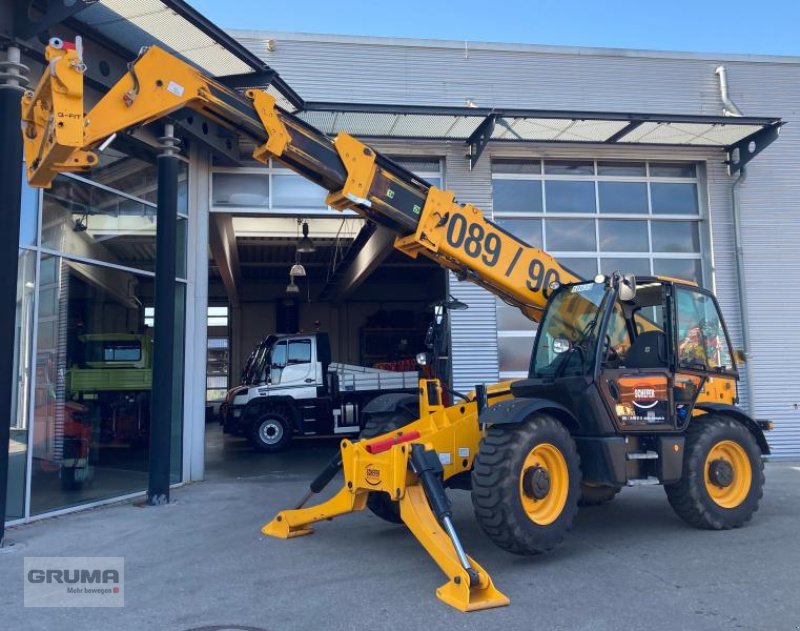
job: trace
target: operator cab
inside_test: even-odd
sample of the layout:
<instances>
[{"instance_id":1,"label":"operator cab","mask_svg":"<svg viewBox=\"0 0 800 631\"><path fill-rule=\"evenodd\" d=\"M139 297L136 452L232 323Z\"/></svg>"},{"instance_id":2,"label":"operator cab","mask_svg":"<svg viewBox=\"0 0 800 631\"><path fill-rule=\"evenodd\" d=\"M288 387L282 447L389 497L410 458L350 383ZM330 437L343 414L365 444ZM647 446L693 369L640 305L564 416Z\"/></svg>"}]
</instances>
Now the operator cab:
<instances>
[{"instance_id":1,"label":"operator cab","mask_svg":"<svg viewBox=\"0 0 800 631\"><path fill-rule=\"evenodd\" d=\"M724 382L722 403L734 403L737 374L729 340L714 295L693 284L664 277L641 277L615 273L609 276L600 275L591 281L553 287L548 307L537 332L528 378L511 385L515 397L546 397L564 406L581 424L581 432L592 435L632 431L680 431L686 426L697 398L706 385L715 380Z\"/></svg>"}]
</instances>

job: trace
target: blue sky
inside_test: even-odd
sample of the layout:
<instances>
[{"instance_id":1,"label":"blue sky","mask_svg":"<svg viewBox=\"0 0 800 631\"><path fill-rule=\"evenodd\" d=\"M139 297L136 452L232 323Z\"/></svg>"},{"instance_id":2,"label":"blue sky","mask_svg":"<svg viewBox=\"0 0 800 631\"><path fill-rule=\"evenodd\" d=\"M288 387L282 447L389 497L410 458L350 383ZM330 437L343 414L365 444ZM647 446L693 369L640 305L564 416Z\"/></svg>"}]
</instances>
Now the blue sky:
<instances>
[{"instance_id":1,"label":"blue sky","mask_svg":"<svg viewBox=\"0 0 800 631\"><path fill-rule=\"evenodd\" d=\"M800 0L609 0L391 0L299 0L189 0L191 4L221 27L305 32L545 44L755 54L800 55Z\"/></svg>"}]
</instances>

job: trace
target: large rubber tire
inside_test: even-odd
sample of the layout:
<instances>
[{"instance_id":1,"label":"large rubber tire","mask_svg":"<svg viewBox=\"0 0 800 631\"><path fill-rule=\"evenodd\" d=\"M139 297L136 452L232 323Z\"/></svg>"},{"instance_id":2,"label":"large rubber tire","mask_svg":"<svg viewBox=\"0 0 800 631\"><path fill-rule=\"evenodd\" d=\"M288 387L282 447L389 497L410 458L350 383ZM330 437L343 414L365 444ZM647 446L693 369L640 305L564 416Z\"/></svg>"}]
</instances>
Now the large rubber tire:
<instances>
[{"instance_id":1,"label":"large rubber tire","mask_svg":"<svg viewBox=\"0 0 800 631\"><path fill-rule=\"evenodd\" d=\"M595 506L605 504L613 500L616 495L620 492L621 488L617 486L595 485L581 484L581 496L579 502L579 507L584 507Z\"/></svg>"},{"instance_id":2,"label":"large rubber tire","mask_svg":"<svg viewBox=\"0 0 800 631\"><path fill-rule=\"evenodd\" d=\"M250 427L249 439L255 450L264 453L275 453L285 450L293 438L293 426L290 418L287 413L279 409L265 411Z\"/></svg>"},{"instance_id":3,"label":"large rubber tire","mask_svg":"<svg viewBox=\"0 0 800 631\"><path fill-rule=\"evenodd\" d=\"M678 516L691 525L698 528L719 530L739 527L751 519L757 509L763 493L764 474L760 448L752 434L743 424L728 416L709 414L693 419L686 432L686 438L682 477L678 483L664 486L670 504ZM742 457L738 459L734 456L731 460L734 464L733 481L727 486L714 485L711 480L713 458L715 453L741 453ZM732 493L715 500L712 493ZM743 485L737 497L736 485L740 479ZM749 488L744 488L748 475L750 479ZM727 445L721 452L716 451L720 445ZM723 506L724 502L732 505Z\"/></svg>"},{"instance_id":4,"label":"large rubber tire","mask_svg":"<svg viewBox=\"0 0 800 631\"><path fill-rule=\"evenodd\" d=\"M472 473L472 501L476 517L483 530L495 544L509 552L522 555L538 554L548 551L560 542L571 527L578 508L581 481L580 458L570 433L559 421L547 414L537 413L521 424L489 427L481 442ZM544 446L556 447L563 461L561 479L551 479L550 491L542 501L549 501L550 493L556 493L559 486L566 489L566 496L556 517L548 523L536 523L522 503L532 503L533 497L524 498L521 481L524 471L533 467L526 467L526 459Z\"/></svg>"},{"instance_id":5,"label":"large rubber tire","mask_svg":"<svg viewBox=\"0 0 800 631\"><path fill-rule=\"evenodd\" d=\"M410 405L398 405L394 410L378 412L364 412L364 426L360 434L361 439L373 438L400 428L417 419L418 415L414 414L414 407ZM397 524L403 524L400 514L399 503L392 500L386 492L372 492L368 494L367 508L378 517L390 523Z\"/></svg>"}]
</instances>

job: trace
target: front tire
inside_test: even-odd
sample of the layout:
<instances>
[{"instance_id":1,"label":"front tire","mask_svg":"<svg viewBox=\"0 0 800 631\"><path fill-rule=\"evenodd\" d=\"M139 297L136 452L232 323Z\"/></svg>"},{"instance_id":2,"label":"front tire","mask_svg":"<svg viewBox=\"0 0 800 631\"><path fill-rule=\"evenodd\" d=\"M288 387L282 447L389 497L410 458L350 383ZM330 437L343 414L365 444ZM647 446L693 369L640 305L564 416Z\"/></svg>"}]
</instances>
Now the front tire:
<instances>
[{"instance_id":1,"label":"front tire","mask_svg":"<svg viewBox=\"0 0 800 631\"><path fill-rule=\"evenodd\" d=\"M365 411L365 421L364 426L360 434L360 438L365 439L373 438L396 430L416 420L419 415L414 413L418 405L418 399L409 397L407 401L397 405L394 410L370 413ZM399 502L392 500L388 493L375 491L368 494L367 507L371 512L385 521L395 524L402 524L403 522L400 516Z\"/></svg>"},{"instance_id":2,"label":"front tire","mask_svg":"<svg viewBox=\"0 0 800 631\"><path fill-rule=\"evenodd\" d=\"M270 410L259 417L252 425L250 435L250 442L257 451L264 453L275 453L285 450L288 446L292 439L293 429L290 417L280 410Z\"/></svg>"},{"instance_id":3,"label":"front tire","mask_svg":"<svg viewBox=\"0 0 800 631\"><path fill-rule=\"evenodd\" d=\"M548 551L560 542L571 527L578 508L581 481L580 460L574 441L566 428L549 414L537 413L522 424L490 427L481 442L472 473L472 501L476 517L483 530L496 545L512 553L524 555L537 554Z\"/></svg>"},{"instance_id":4,"label":"front tire","mask_svg":"<svg viewBox=\"0 0 800 631\"><path fill-rule=\"evenodd\" d=\"M725 415L706 415L693 420L686 432L686 446L681 481L664 487L670 504L675 512L687 523L697 528L718 530L736 528L749 521L756 510L763 493L764 475L760 448L750 431L741 423Z\"/></svg>"}]
</instances>

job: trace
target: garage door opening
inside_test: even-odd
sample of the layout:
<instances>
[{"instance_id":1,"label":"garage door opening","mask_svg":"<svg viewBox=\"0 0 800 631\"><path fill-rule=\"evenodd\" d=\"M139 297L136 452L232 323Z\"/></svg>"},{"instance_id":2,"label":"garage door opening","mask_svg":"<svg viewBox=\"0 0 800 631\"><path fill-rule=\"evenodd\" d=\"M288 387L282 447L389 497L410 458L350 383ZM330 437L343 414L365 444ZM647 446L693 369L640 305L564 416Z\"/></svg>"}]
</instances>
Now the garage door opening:
<instances>
[{"instance_id":1,"label":"garage door opening","mask_svg":"<svg viewBox=\"0 0 800 631\"><path fill-rule=\"evenodd\" d=\"M446 299L446 272L425 258L411 259L393 248L394 235L352 214L306 208L314 194L317 206L324 197L314 185L278 168L254 170L221 170L214 174L209 232L209 306L206 441L207 476L257 475L276 470L312 474L335 450L340 438L358 435L361 409L382 393L414 394L419 373L416 356L431 349L426 337L434 316L434 306ZM248 383L223 401L226 392L244 382ZM252 411L267 399L276 405ZM449 370L445 360L439 367Z\"/></svg>"}]
</instances>

